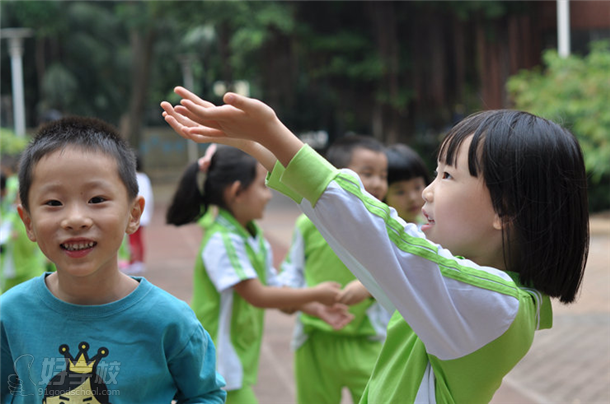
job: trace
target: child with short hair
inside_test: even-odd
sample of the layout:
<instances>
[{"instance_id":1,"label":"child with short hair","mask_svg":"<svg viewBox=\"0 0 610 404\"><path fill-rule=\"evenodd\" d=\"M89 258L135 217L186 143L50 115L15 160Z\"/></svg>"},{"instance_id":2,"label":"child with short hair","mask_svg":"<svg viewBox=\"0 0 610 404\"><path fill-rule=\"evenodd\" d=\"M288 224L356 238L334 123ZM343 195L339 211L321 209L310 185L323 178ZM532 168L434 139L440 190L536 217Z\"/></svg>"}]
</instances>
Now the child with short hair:
<instances>
[{"instance_id":1,"label":"child with short hair","mask_svg":"<svg viewBox=\"0 0 610 404\"><path fill-rule=\"evenodd\" d=\"M174 399L179 403L224 403L223 379L215 372L215 350L212 341L187 304L151 284L143 278L129 277L118 270L117 253L126 233L131 234L137 229L145 201L138 194L133 153L114 128L97 119L73 117L54 121L42 127L22 155L19 174L21 204L18 209L30 240L37 242L43 252L56 266L57 272L46 274L16 286L1 296L1 401L16 403L82 402L169 403Z\"/></svg>"},{"instance_id":2,"label":"child with short hair","mask_svg":"<svg viewBox=\"0 0 610 404\"><path fill-rule=\"evenodd\" d=\"M536 330L552 327L551 296L566 304L574 301L580 287L588 254L588 232L587 179L581 150L575 137L567 130L552 122L521 111L495 110L470 115L451 129L440 146L436 177L423 193L426 222L421 230L399 218L395 211L366 194L353 174L335 169L299 140L279 120L271 108L259 101L228 92L224 98L226 105L217 107L180 88L175 91L184 98L176 109L163 102L167 121L184 136L197 141L226 141L249 151L270 170L269 183L292 197L316 225L334 250L380 302L397 309L388 327L388 336L360 403L449 403L489 403L505 375L529 352Z\"/></svg>"},{"instance_id":3,"label":"child with short hair","mask_svg":"<svg viewBox=\"0 0 610 404\"><path fill-rule=\"evenodd\" d=\"M396 210L398 216L407 222L419 224L423 222L423 218L421 214L421 210L424 204L422 193L430 182L430 176L423 160L415 151L405 144L397 143L386 148L386 153L388 160L388 190L384 202Z\"/></svg>"},{"instance_id":4,"label":"child with short hair","mask_svg":"<svg viewBox=\"0 0 610 404\"><path fill-rule=\"evenodd\" d=\"M340 404L343 387L348 389L354 402L358 402L369 378L385 337L389 313L377 303L333 251L310 219L303 215L297 218L291 247L281 267L281 278L290 287L306 287L330 280L339 282L344 289L339 297L340 302L350 305L349 311L354 318L343 328L337 331L317 317L300 312L297 318L292 346L295 351L294 360L297 402L301 404L318 403ZM387 189L387 160L383 144L371 136L347 135L336 140L326 152L326 159L337 168L348 168L357 174L365 190L378 200L383 200Z\"/></svg>"},{"instance_id":5,"label":"child with short hair","mask_svg":"<svg viewBox=\"0 0 610 404\"><path fill-rule=\"evenodd\" d=\"M178 226L198 222L211 206L217 207L217 216L205 228L200 250L195 263L192 300L191 305L202 325L210 332L218 353L217 361L218 371L226 379L227 403L246 404L258 402L252 387L256 384L264 324L264 308L291 308L306 305L324 317L325 305L334 306L340 287L336 282L323 282L311 288L295 289L284 287L279 281L273 264L271 248L255 220L262 219L265 207L272 195L265 183L267 171L253 157L233 147L211 145L204 157L188 166L181 179L166 216L167 222Z\"/></svg>"}]
</instances>

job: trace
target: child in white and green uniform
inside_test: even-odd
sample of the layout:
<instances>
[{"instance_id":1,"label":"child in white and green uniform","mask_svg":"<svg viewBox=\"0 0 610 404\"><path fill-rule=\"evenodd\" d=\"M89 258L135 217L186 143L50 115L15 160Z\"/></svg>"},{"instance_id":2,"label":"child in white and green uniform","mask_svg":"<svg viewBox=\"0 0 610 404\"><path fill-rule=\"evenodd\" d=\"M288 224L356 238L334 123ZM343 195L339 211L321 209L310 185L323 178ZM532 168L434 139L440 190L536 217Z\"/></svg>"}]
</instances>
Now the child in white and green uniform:
<instances>
[{"instance_id":1,"label":"child in white and green uniform","mask_svg":"<svg viewBox=\"0 0 610 404\"><path fill-rule=\"evenodd\" d=\"M260 228L253 220L262 218L264 209L271 196L271 192L265 185L266 170L251 157L237 149L229 147L219 147L217 151L209 150L204 158L188 167L184 174L167 214L168 223L178 225L197 222L211 204L218 207L218 213L213 222L206 225L200 251L195 264L192 301L191 305L199 320L211 335L217 350L217 370L226 379L227 403L246 404L258 402L251 387L256 384L264 321L264 308L291 308L315 301L333 305L339 292L339 284L327 282L313 288L293 289L282 287L277 281L276 271L273 266L271 249ZM198 184L197 177L201 171L205 177L202 185Z\"/></svg>"},{"instance_id":2,"label":"child in white and green uniform","mask_svg":"<svg viewBox=\"0 0 610 404\"><path fill-rule=\"evenodd\" d=\"M3 173L2 180L0 204L0 244L1 248L0 257L0 293L5 292L16 285L43 274L47 269L47 260L36 243L29 240L24 226L19 216L16 205L20 202L17 194L18 182L14 185L10 185L10 180L5 180Z\"/></svg>"},{"instance_id":3,"label":"child in white and green uniform","mask_svg":"<svg viewBox=\"0 0 610 404\"><path fill-rule=\"evenodd\" d=\"M359 402L381 348L390 314L364 290L362 296L351 303L349 311L355 318L341 330L336 330L318 317L300 312L297 318L292 346L295 351L295 376L298 403L340 404L342 390L345 386L350 392L353 402ZM297 220L294 232L292 245L281 267L281 278L286 285L293 287L313 286L325 281L334 281L349 289L355 287L354 282L361 286L355 277L336 255L309 218L302 214ZM383 199L387 188L387 161L382 144L370 136L349 135L336 140L326 153L327 159L337 167L346 167L355 171L360 177L366 190L376 198Z\"/></svg>"},{"instance_id":4,"label":"child in white and green uniform","mask_svg":"<svg viewBox=\"0 0 610 404\"><path fill-rule=\"evenodd\" d=\"M388 327L388 336L360 403L489 403L504 377L530 349L535 331L552 326L551 296L566 304L574 301L584 273L589 241L585 168L582 153L575 137L567 130L550 121L519 111L503 110L475 113L456 125L443 141L439 153L436 179L423 191L425 223L419 231L416 225L403 222L394 211L365 193L357 176L347 171L338 171L301 142L277 118L272 109L261 102L231 93L223 98L228 105L214 107L181 88L175 92L191 101L183 102L196 122L166 106L167 121L184 135L202 142L217 139L238 145L259 159L272 173L268 182L296 201L346 265L384 306L397 309Z\"/></svg>"}]
</instances>

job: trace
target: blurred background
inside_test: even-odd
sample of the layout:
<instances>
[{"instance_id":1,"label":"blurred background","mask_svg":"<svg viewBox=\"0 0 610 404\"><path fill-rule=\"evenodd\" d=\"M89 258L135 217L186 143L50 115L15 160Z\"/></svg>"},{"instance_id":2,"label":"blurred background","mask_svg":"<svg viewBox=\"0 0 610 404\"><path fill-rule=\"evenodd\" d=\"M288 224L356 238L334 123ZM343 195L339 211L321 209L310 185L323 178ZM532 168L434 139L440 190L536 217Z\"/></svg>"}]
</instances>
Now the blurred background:
<instances>
[{"instance_id":1,"label":"blurred background","mask_svg":"<svg viewBox=\"0 0 610 404\"><path fill-rule=\"evenodd\" d=\"M591 184L591 208L595 211L610 210L610 2L600 1L249 1L5 1L0 2L1 46L0 116L2 157L7 161L16 155L39 124L66 115L97 116L117 126L141 156L144 168L154 183L173 181L201 151L175 135L163 121L159 104L162 100L177 101L171 89L182 84L204 98L220 103L222 94L230 89L262 100L273 107L283 122L317 149L348 132L371 134L386 143L405 142L420 152L434 168L434 152L442 135L456 122L472 112L484 109L515 108L526 110L560 122L578 136L585 153ZM14 86L18 68L22 77L22 95ZM558 46L567 31L567 48ZM567 9L567 25L560 29Z\"/></svg>"}]
</instances>

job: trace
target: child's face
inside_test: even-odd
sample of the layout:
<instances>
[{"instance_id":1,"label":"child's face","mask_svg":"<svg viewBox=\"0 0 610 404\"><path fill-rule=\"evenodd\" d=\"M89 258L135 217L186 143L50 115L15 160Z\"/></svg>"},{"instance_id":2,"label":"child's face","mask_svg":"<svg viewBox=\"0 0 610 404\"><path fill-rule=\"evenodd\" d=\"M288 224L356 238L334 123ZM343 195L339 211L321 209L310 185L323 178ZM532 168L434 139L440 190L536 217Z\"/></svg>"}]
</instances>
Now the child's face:
<instances>
[{"instance_id":1,"label":"child's face","mask_svg":"<svg viewBox=\"0 0 610 404\"><path fill-rule=\"evenodd\" d=\"M232 213L240 223L245 226L249 222L256 219L262 219L266 205L270 201L272 194L265 181L267 172L262 165L257 164L256 173L256 177L249 187L244 190L240 190L230 208Z\"/></svg>"},{"instance_id":2,"label":"child's face","mask_svg":"<svg viewBox=\"0 0 610 404\"><path fill-rule=\"evenodd\" d=\"M346 168L353 170L360 178L366 191L381 201L385 196L388 188L387 179L387 168L388 166L386 154L382 152L378 152L363 148L354 149L350 163Z\"/></svg>"},{"instance_id":3,"label":"child's face","mask_svg":"<svg viewBox=\"0 0 610 404\"><path fill-rule=\"evenodd\" d=\"M422 228L428 239L451 251L455 255L463 256L481 265L493 266L502 269L504 265L502 258L502 223L493 208L489 191L482 179L471 176L468 167L468 149L473 137L468 137L462 144L457 155L457 165L453 167L439 160L436 179L422 192L425 202L422 212L429 222Z\"/></svg>"},{"instance_id":4,"label":"child's face","mask_svg":"<svg viewBox=\"0 0 610 404\"><path fill-rule=\"evenodd\" d=\"M132 201L128 197L126 188L119 176L115 159L101 152L90 152L69 147L61 151L57 151L45 156L35 165L29 196L29 213L20 206L19 211L27 230L29 239L37 242L43 252L57 267L58 273L76 277L86 277L99 272L103 275L108 270L117 270L117 253L126 232L131 233L137 230L144 201L139 197Z\"/></svg>"},{"instance_id":5,"label":"child's face","mask_svg":"<svg viewBox=\"0 0 610 404\"><path fill-rule=\"evenodd\" d=\"M422 196L422 192L427 187L423 177L416 177L408 180L397 181L389 185L386 199L387 204L395 209L401 218L408 222L416 223L419 215L424 204L424 200Z\"/></svg>"}]
</instances>

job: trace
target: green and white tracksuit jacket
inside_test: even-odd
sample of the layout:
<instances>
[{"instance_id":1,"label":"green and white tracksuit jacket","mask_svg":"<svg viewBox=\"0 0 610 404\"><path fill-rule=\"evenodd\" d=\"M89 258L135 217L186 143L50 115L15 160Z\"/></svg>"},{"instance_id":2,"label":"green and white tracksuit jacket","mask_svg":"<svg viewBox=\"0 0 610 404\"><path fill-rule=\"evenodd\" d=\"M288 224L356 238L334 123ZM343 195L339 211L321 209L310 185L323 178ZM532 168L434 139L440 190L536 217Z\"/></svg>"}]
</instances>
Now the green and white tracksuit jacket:
<instances>
[{"instance_id":1,"label":"green and white tracksuit jacket","mask_svg":"<svg viewBox=\"0 0 610 404\"><path fill-rule=\"evenodd\" d=\"M550 328L552 324L552 311L549 298L538 291L520 286L517 275L489 267L482 267L466 259L454 256L447 250L427 240L415 225L406 223L398 217L395 211L367 194L355 172L336 169L309 147L304 146L285 169L279 163L268 177L268 184L298 202L302 210L315 224L335 252L381 304L395 312L388 326L387 338L361 402L366 403L488 403L499 386L503 378L530 349L536 329Z\"/></svg>"},{"instance_id":2,"label":"green and white tracksuit jacket","mask_svg":"<svg viewBox=\"0 0 610 404\"><path fill-rule=\"evenodd\" d=\"M220 209L213 223L206 227L199 255L196 262L194 273L193 294L191 306L197 317L212 338L217 351L217 369L226 381L226 390L235 390L256 384L264 321L264 309L253 307L234 290L235 285L245 280L258 278L263 285L280 286L273 264L271 247L264 238L261 228L252 221L248 226L253 234L245 230L228 211Z\"/></svg>"}]
</instances>

